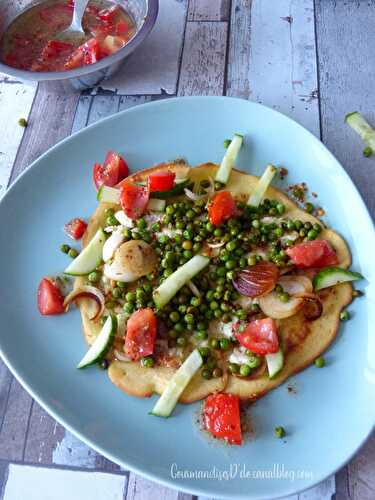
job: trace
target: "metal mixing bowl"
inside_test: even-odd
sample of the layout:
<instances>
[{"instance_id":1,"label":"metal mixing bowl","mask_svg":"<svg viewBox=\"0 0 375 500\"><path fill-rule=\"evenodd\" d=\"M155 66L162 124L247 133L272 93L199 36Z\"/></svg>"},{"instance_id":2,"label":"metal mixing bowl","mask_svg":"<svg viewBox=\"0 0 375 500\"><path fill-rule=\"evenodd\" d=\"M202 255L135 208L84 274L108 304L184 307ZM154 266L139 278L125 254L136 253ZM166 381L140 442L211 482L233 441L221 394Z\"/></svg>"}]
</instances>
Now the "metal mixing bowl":
<instances>
[{"instance_id":1,"label":"metal mixing bowl","mask_svg":"<svg viewBox=\"0 0 375 500\"><path fill-rule=\"evenodd\" d=\"M60 72L35 72L17 69L0 62L0 72L4 73L22 80L28 80L48 82L48 86L53 90L62 91L77 91L93 87L103 80L108 78L114 74L119 68L126 57L136 49L143 41L147 37L154 25L158 14L158 0L119 0L115 2L124 7L132 16L136 25L136 32L132 39L122 48L112 55L104 58L94 64L85 66L72 70ZM41 2L37 0L0 0L0 38L11 22L25 10Z\"/></svg>"}]
</instances>

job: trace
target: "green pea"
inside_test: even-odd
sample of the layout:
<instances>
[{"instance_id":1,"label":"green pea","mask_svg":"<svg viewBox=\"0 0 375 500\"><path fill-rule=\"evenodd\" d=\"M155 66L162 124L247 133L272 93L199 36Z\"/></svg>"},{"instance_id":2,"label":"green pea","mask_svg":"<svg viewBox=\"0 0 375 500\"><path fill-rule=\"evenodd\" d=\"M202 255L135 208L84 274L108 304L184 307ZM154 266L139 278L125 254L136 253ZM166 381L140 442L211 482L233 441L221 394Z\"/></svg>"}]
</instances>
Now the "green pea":
<instances>
[{"instance_id":1,"label":"green pea","mask_svg":"<svg viewBox=\"0 0 375 500\"><path fill-rule=\"evenodd\" d=\"M229 371L234 374L239 373L240 369L240 365L236 363L229 363L228 366Z\"/></svg>"},{"instance_id":2,"label":"green pea","mask_svg":"<svg viewBox=\"0 0 375 500\"><path fill-rule=\"evenodd\" d=\"M144 291L140 288L137 288L136 293L136 298L138 301L142 301L146 299L146 295Z\"/></svg>"},{"instance_id":3,"label":"green pea","mask_svg":"<svg viewBox=\"0 0 375 500\"><path fill-rule=\"evenodd\" d=\"M322 230L322 226L320 224L316 223L313 225L313 229L317 232L318 235Z\"/></svg>"},{"instance_id":4,"label":"green pea","mask_svg":"<svg viewBox=\"0 0 375 500\"><path fill-rule=\"evenodd\" d=\"M125 296L125 299L129 302L135 302L136 300L136 294L133 292L127 292Z\"/></svg>"},{"instance_id":5,"label":"green pea","mask_svg":"<svg viewBox=\"0 0 375 500\"><path fill-rule=\"evenodd\" d=\"M168 332L168 336L172 339L176 339L179 335L179 333L175 330L174 329L169 331Z\"/></svg>"},{"instance_id":6,"label":"green pea","mask_svg":"<svg viewBox=\"0 0 375 500\"><path fill-rule=\"evenodd\" d=\"M306 212L310 214L313 213L314 209L314 205L312 203L308 202L305 204L305 208Z\"/></svg>"},{"instance_id":7,"label":"green pea","mask_svg":"<svg viewBox=\"0 0 375 500\"><path fill-rule=\"evenodd\" d=\"M250 266L254 266L257 262L256 256L254 255L250 255L247 260L247 264Z\"/></svg>"},{"instance_id":8,"label":"green pea","mask_svg":"<svg viewBox=\"0 0 375 500\"><path fill-rule=\"evenodd\" d=\"M195 307L198 307L202 302L201 298L197 297L192 297L190 301L191 305Z\"/></svg>"},{"instance_id":9,"label":"green pea","mask_svg":"<svg viewBox=\"0 0 375 500\"><path fill-rule=\"evenodd\" d=\"M141 365L146 368L150 368L154 366L154 359L150 356L146 356L148 357L143 357L141 360Z\"/></svg>"},{"instance_id":10,"label":"green pea","mask_svg":"<svg viewBox=\"0 0 375 500\"><path fill-rule=\"evenodd\" d=\"M316 367L321 368L325 366L325 360L323 356L319 356L321 357L316 358L314 362Z\"/></svg>"},{"instance_id":11,"label":"green pea","mask_svg":"<svg viewBox=\"0 0 375 500\"><path fill-rule=\"evenodd\" d=\"M251 353L248 358L247 365L252 369L254 369L260 366L261 362L261 359L257 356L255 354Z\"/></svg>"},{"instance_id":12,"label":"green pea","mask_svg":"<svg viewBox=\"0 0 375 500\"><path fill-rule=\"evenodd\" d=\"M208 337L208 335L206 331L202 330L195 332L195 337L199 340L206 340Z\"/></svg>"},{"instance_id":13,"label":"green pea","mask_svg":"<svg viewBox=\"0 0 375 500\"><path fill-rule=\"evenodd\" d=\"M68 253L69 256L74 259L75 258L77 257L79 252L75 249L74 248L70 248L69 252Z\"/></svg>"},{"instance_id":14,"label":"green pea","mask_svg":"<svg viewBox=\"0 0 375 500\"><path fill-rule=\"evenodd\" d=\"M168 277L172 275L173 273L173 269L169 268L168 268L164 270L163 275L163 276L167 278Z\"/></svg>"},{"instance_id":15,"label":"green pea","mask_svg":"<svg viewBox=\"0 0 375 500\"><path fill-rule=\"evenodd\" d=\"M208 301L212 301L214 297L214 291L212 290L208 290L206 294L206 297Z\"/></svg>"},{"instance_id":16,"label":"green pea","mask_svg":"<svg viewBox=\"0 0 375 500\"><path fill-rule=\"evenodd\" d=\"M120 298L122 296L122 292L121 288L117 287L115 287L112 291L112 296L116 299Z\"/></svg>"},{"instance_id":17,"label":"green pea","mask_svg":"<svg viewBox=\"0 0 375 500\"><path fill-rule=\"evenodd\" d=\"M204 359L208 357L210 354L210 349L207 347L200 347L198 350L200 354Z\"/></svg>"},{"instance_id":18,"label":"green pea","mask_svg":"<svg viewBox=\"0 0 375 500\"><path fill-rule=\"evenodd\" d=\"M188 260L192 258L193 256L193 252L189 250L185 250L183 253L184 258Z\"/></svg>"},{"instance_id":19,"label":"green pea","mask_svg":"<svg viewBox=\"0 0 375 500\"><path fill-rule=\"evenodd\" d=\"M373 151L371 147L368 146L363 149L363 155L368 158L369 157L371 157L373 153Z\"/></svg>"},{"instance_id":20,"label":"green pea","mask_svg":"<svg viewBox=\"0 0 375 500\"><path fill-rule=\"evenodd\" d=\"M221 318L222 314L222 313L221 309L218 309L214 310L214 318L219 319Z\"/></svg>"},{"instance_id":21,"label":"green pea","mask_svg":"<svg viewBox=\"0 0 375 500\"><path fill-rule=\"evenodd\" d=\"M218 238L222 236L223 233L221 228L216 228L214 231L214 236Z\"/></svg>"},{"instance_id":22,"label":"green pea","mask_svg":"<svg viewBox=\"0 0 375 500\"><path fill-rule=\"evenodd\" d=\"M237 247L237 243L233 240L229 241L226 245L226 249L230 252L233 251Z\"/></svg>"},{"instance_id":23,"label":"green pea","mask_svg":"<svg viewBox=\"0 0 375 500\"><path fill-rule=\"evenodd\" d=\"M274 432L276 437L280 439L284 437L286 434L285 429L281 426L277 426L279 427L275 427Z\"/></svg>"},{"instance_id":24,"label":"green pea","mask_svg":"<svg viewBox=\"0 0 375 500\"><path fill-rule=\"evenodd\" d=\"M213 349L218 349L220 344L219 345L219 340L216 338L211 338L209 341L209 346Z\"/></svg>"},{"instance_id":25,"label":"green pea","mask_svg":"<svg viewBox=\"0 0 375 500\"><path fill-rule=\"evenodd\" d=\"M278 213L279 214L281 215L285 213L285 205L283 203L279 203L276 205L276 209Z\"/></svg>"},{"instance_id":26,"label":"green pea","mask_svg":"<svg viewBox=\"0 0 375 500\"><path fill-rule=\"evenodd\" d=\"M212 378L212 371L208 369L203 369L201 372L202 377L208 380Z\"/></svg>"},{"instance_id":27,"label":"green pea","mask_svg":"<svg viewBox=\"0 0 375 500\"><path fill-rule=\"evenodd\" d=\"M285 292L282 292L278 294L278 297L280 301L285 303L289 301L290 300L290 296L289 293Z\"/></svg>"},{"instance_id":28,"label":"green pea","mask_svg":"<svg viewBox=\"0 0 375 500\"><path fill-rule=\"evenodd\" d=\"M180 347L185 347L187 343L187 341L186 337L182 336L179 336L176 340L177 345Z\"/></svg>"},{"instance_id":29,"label":"green pea","mask_svg":"<svg viewBox=\"0 0 375 500\"><path fill-rule=\"evenodd\" d=\"M241 376L245 377L249 376L251 372L251 367L246 364L242 364L240 367L240 368L239 372Z\"/></svg>"},{"instance_id":30,"label":"green pea","mask_svg":"<svg viewBox=\"0 0 375 500\"><path fill-rule=\"evenodd\" d=\"M193 219L195 216L196 215L194 211L192 210L188 210L186 213L186 217L189 219Z\"/></svg>"},{"instance_id":31,"label":"green pea","mask_svg":"<svg viewBox=\"0 0 375 500\"><path fill-rule=\"evenodd\" d=\"M218 309L219 305L215 300L214 300L210 302L210 308L211 310L215 310Z\"/></svg>"},{"instance_id":32,"label":"green pea","mask_svg":"<svg viewBox=\"0 0 375 500\"><path fill-rule=\"evenodd\" d=\"M184 316L184 321L188 324L192 324L196 321L195 320L194 316L190 313L189 313Z\"/></svg>"},{"instance_id":33,"label":"green pea","mask_svg":"<svg viewBox=\"0 0 375 500\"><path fill-rule=\"evenodd\" d=\"M235 313L237 317L241 320L246 320L247 316L247 312L243 309L240 309Z\"/></svg>"},{"instance_id":34,"label":"green pea","mask_svg":"<svg viewBox=\"0 0 375 500\"><path fill-rule=\"evenodd\" d=\"M197 253L198 252L200 251L201 247L202 246L198 243L194 243L193 248L193 252Z\"/></svg>"},{"instance_id":35,"label":"green pea","mask_svg":"<svg viewBox=\"0 0 375 500\"><path fill-rule=\"evenodd\" d=\"M209 357L206 361L204 367L205 368L212 369L216 367L217 363L216 359L213 357Z\"/></svg>"},{"instance_id":36,"label":"green pea","mask_svg":"<svg viewBox=\"0 0 375 500\"><path fill-rule=\"evenodd\" d=\"M233 280L234 276L234 272L231 270L226 273L226 277L227 281L231 281L230 282Z\"/></svg>"},{"instance_id":37,"label":"green pea","mask_svg":"<svg viewBox=\"0 0 375 500\"><path fill-rule=\"evenodd\" d=\"M115 226L119 225L119 223L115 216L113 215L109 215L106 219L106 225L111 226Z\"/></svg>"},{"instance_id":38,"label":"green pea","mask_svg":"<svg viewBox=\"0 0 375 500\"><path fill-rule=\"evenodd\" d=\"M134 310L134 304L129 302L126 302L123 307L124 312L129 313L129 314L133 312Z\"/></svg>"},{"instance_id":39,"label":"green pea","mask_svg":"<svg viewBox=\"0 0 375 500\"><path fill-rule=\"evenodd\" d=\"M282 236L283 236L284 232L284 230L280 227L279 227L275 229L274 233L278 238Z\"/></svg>"},{"instance_id":40,"label":"green pea","mask_svg":"<svg viewBox=\"0 0 375 500\"><path fill-rule=\"evenodd\" d=\"M297 231L301 229L303 226L303 222L299 220L295 220L297 221L294 221L295 228Z\"/></svg>"},{"instance_id":41,"label":"green pea","mask_svg":"<svg viewBox=\"0 0 375 500\"><path fill-rule=\"evenodd\" d=\"M207 223L205 227L208 232L213 232L215 230L215 226L211 223Z\"/></svg>"},{"instance_id":42,"label":"green pea","mask_svg":"<svg viewBox=\"0 0 375 500\"><path fill-rule=\"evenodd\" d=\"M184 239L188 240L192 240L193 238L193 232L191 230L187 230L187 229L183 231L183 235Z\"/></svg>"},{"instance_id":43,"label":"green pea","mask_svg":"<svg viewBox=\"0 0 375 500\"><path fill-rule=\"evenodd\" d=\"M221 277L225 276L226 272L226 268L221 266L222 267L218 267L216 271L216 275L219 277Z\"/></svg>"},{"instance_id":44,"label":"green pea","mask_svg":"<svg viewBox=\"0 0 375 500\"><path fill-rule=\"evenodd\" d=\"M64 252L62 253L68 254L70 250L71 247L70 246L66 244L62 244L60 247L61 252Z\"/></svg>"},{"instance_id":45,"label":"green pea","mask_svg":"<svg viewBox=\"0 0 375 500\"><path fill-rule=\"evenodd\" d=\"M254 219L252 222L252 227L257 228L255 229L259 229L261 225L260 221L258 219Z\"/></svg>"},{"instance_id":46,"label":"green pea","mask_svg":"<svg viewBox=\"0 0 375 500\"><path fill-rule=\"evenodd\" d=\"M231 259L232 260L228 260L225 264L226 269L231 270L235 268L237 264L235 260Z\"/></svg>"},{"instance_id":47,"label":"green pea","mask_svg":"<svg viewBox=\"0 0 375 500\"><path fill-rule=\"evenodd\" d=\"M287 223L287 229L290 231L292 231L296 229L294 222L292 220L288 220Z\"/></svg>"},{"instance_id":48,"label":"green pea","mask_svg":"<svg viewBox=\"0 0 375 500\"><path fill-rule=\"evenodd\" d=\"M175 324L174 327L175 330L180 333L184 331L185 331L185 327L183 323L181 322L179 322Z\"/></svg>"},{"instance_id":49,"label":"green pea","mask_svg":"<svg viewBox=\"0 0 375 500\"><path fill-rule=\"evenodd\" d=\"M168 215L172 215L175 211L175 207L174 209L173 205L167 205L165 209L165 213Z\"/></svg>"},{"instance_id":50,"label":"green pea","mask_svg":"<svg viewBox=\"0 0 375 500\"><path fill-rule=\"evenodd\" d=\"M318 234L314 229L312 229L308 231L307 235L307 239L310 240L315 240L317 238Z\"/></svg>"},{"instance_id":51,"label":"green pea","mask_svg":"<svg viewBox=\"0 0 375 500\"><path fill-rule=\"evenodd\" d=\"M158 241L161 245L165 245L167 243L168 239L169 238L165 235L163 234L158 237Z\"/></svg>"},{"instance_id":52,"label":"green pea","mask_svg":"<svg viewBox=\"0 0 375 500\"><path fill-rule=\"evenodd\" d=\"M169 316L170 320L174 323L176 323L180 320L180 316L178 312L176 311L174 311L169 314Z\"/></svg>"},{"instance_id":53,"label":"green pea","mask_svg":"<svg viewBox=\"0 0 375 500\"><path fill-rule=\"evenodd\" d=\"M88 279L91 283L95 283L99 281L100 277L100 274L98 272L94 271L88 275Z\"/></svg>"},{"instance_id":54,"label":"green pea","mask_svg":"<svg viewBox=\"0 0 375 500\"><path fill-rule=\"evenodd\" d=\"M226 350L230 347L231 343L229 339L225 338L221 338L223 339L220 339L220 349L222 350Z\"/></svg>"},{"instance_id":55,"label":"green pea","mask_svg":"<svg viewBox=\"0 0 375 500\"><path fill-rule=\"evenodd\" d=\"M346 321L350 319L350 315L349 311L345 310L340 313L340 320L342 321Z\"/></svg>"}]
</instances>

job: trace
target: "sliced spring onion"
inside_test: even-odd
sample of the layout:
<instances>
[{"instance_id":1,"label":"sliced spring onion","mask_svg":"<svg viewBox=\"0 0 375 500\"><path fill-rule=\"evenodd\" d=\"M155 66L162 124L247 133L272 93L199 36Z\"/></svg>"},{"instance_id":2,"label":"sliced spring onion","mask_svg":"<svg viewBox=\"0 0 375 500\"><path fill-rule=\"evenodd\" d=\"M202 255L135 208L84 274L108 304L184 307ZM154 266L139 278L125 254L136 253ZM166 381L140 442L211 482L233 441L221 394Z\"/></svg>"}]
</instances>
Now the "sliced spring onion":
<instances>
[{"instance_id":1,"label":"sliced spring onion","mask_svg":"<svg viewBox=\"0 0 375 500\"><path fill-rule=\"evenodd\" d=\"M157 307L160 308L164 307L176 294L183 286L208 265L210 259L201 255L195 255L190 260L180 267L161 284L153 293L153 299Z\"/></svg>"},{"instance_id":2,"label":"sliced spring onion","mask_svg":"<svg viewBox=\"0 0 375 500\"><path fill-rule=\"evenodd\" d=\"M313 280L313 286L316 291L339 284L340 283L353 281L363 279L363 277L360 273L348 271L344 269L337 267L329 267L321 270L316 274Z\"/></svg>"},{"instance_id":3,"label":"sliced spring onion","mask_svg":"<svg viewBox=\"0 0 375 500\"><path fill-rule=\"evenodd\" d=\"M168 383L161 396L158 400L152 411L150 413L155 416L164 417L169 417L174 409L182 393L203 362L202 358L198 350L196 348L188 357L175 373Z\"/></svg>"},{"instance_id":4,"label":"sliced spring onion","mask_svg":"<svg viewBox=\"0 0 375 500\"><path fill-rule=\"evenodd\" d=\"M375 152L375 131L365 119L359 112L353 112L346 115L345 121L361 138L365 143L367 147L365 149L366 153L365 156L371 156L371 154Z\"/></svg>"},{"instance_id":5,"label":"sliced spring onion","mask_svg":"<svg viewBox=\"0 0 375 500\"><path fill-rule=\"evenodd\" d=\"M223 158L220 166L216 174L215 180L224 184L228 182L234 163L241 147L243 142L243 136L239 134L234 134L233 138L231 141Z\"/></svg>"},{"instance_id":6,"label":"sliced spring onion","mask_svg":"<svg viewBox=\"0 0 375 500\"><path fill-rule=\"evenodd\" d=\"M146 209L150 211L156 211L160 212L164 211L166 203L166 201L161 199L151 198L148 202Z\"/></svg>"},{"instance_id":7,"label":"sliced spring onion","mask_svg":"<svg viewBox=\"0 0 375 500\"><path fill-rule=\"evenodd\" d=\"M97 194L97 199L102 202L118 204L120 203L120 191L119 189L103 185L102 185L99 190Z\"/></svg>"},{"instance_id":8,"label":"sliced spring onion","mask_svg":"<svg viewBox=\"0 0 375 500\"><path fill-rule=\"evenodd\" d=\"M253 192L250 196L248 200L247 204L253 206L258 207L262 200L277 171L276 167L272 165L268 165L262 176L260 177L256 186Z\"/></svg>"}]
</instances>

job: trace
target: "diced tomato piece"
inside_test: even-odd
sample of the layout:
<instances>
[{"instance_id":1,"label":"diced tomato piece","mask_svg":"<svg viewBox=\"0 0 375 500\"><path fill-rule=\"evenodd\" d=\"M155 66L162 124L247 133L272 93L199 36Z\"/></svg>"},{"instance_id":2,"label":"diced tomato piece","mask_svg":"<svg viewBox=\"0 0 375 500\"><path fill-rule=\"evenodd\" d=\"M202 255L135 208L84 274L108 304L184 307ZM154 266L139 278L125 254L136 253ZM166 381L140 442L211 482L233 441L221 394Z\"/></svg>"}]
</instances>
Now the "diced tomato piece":
<instances>
[{"instance_id":1,"label":"diced tomato piece","mask_svg":"<svg viewBox=\"0 0 375 500\"><path fill-rule=\"evenodd\" d=\"M173 172L167 170L167 171L156 172L156 173L149 175L148 180L148 186L150 192L161 192L168 191L173 188L176 174Z\"/></svg>"},{"instance_id":2,"label":"diced tomato piece","mask_svg":"<svg viewBox=\"0 0 375 500\"><path fill-rule=\"evenodd\" d=\"M43 278L40 283L38 287L37 299L39 312L43 315L54 315L64 313L65 309L63 305L64 299L58 287L53 283L51 279L47 278Z\"/></svg>"},{"instance_id":3,"label":"diced tomato piece","mask_svg":"<svg viewBox=\"0 0 375 500\"><path fill-rule=\"evenodd\" d=\"M274 319L268 318L259 320L254 320L249 323L241 330L241 323L239 324L235 333L235 336L241 345L257 354L263 355L271 353L276 353L279 349L279 344L276 326Z\"/></svg>"},{"instance_id":4,"label":"diced tomato piece","mask_svg":"<svg viewBox=\"0 0 375 500\"><path fill-rule=\"evenodd\" d=\"M233 216L236 212L236 206L235 201L232 196L230 192L226 191L222 191L216 194L208 208L209 219L211 223L217 226L221 224Z\"/></svg>"},{"instance_id":5,"label":"diced tomato piece","mask_svg":"<svg viewBox=\"0 0 375 500\"><path fill-rule=\"evenodd\" d=\"M57 40L49 40L43 49L41 56L44 59L52 58L57 56L65 52L69 53L73 49L74 45L70 43Z\"/></svg>"},{"instance_id":6,"label":"diced tomato piece","mask_svg":"<svg viewBox=\"0 0 375 500\"><path fill-rule=\"evenodd\" d=\"M204 403L203 417L205 429L215 437L223 440L230 444L242 445L242 438L240 418L239 396L227 393L214 393L207 397Z\"/></svg>"},{"instance_id":7,"label":"diced tomato piece","mask_svg":"<svg viewBox=\"0 0 375 500\"><path fill-rule=\"evenodd\" d=\"M119 168L118 164L114 164L102 165L99 163L95 163L93 170L93 177L96 188L99 189L103 185L110 186L114 186L118 183L119 175Z\"/></svg>"},{"instance_id":8,"label":"diced tomato piece","mask_svg":"<svg viewBox=\"0 0 375 500\"><path fill-rule=\"evenodd\" d=\"M74 69L83 65L87 65L95 63L101 59L100 44L98 38L91 38L86 42L78 47L71 55L65 64L65 69Z\"/></svg>"},{"instance_id":9,"label":"diced tomato piece","mask_svg":"<svg viewBox=\"0 0 375 500\"><path fill-rule=\"evenodd\" d=\"M125 41L122 37L118 36L107 35L104 39L101 44L101 50L103 55L110 55L116 52L126 44L126 39Z\"/></svg>"},{"instance_id":10,"label":"diced tomato piece","mask_svg":"<svg viewBox=\"0 0 375 500\"><path fill-rule=\"evenodd\" d=\"M129 30L129 26L127 22L125 20L121 19L116 25L115 28L116 34L121 35L127 34L127 33Z\"/></svg>"},{"instance_id":11,"label":"diced tomato piece","mask_svg":"<svg viewBox=\"0 0 375 500\"><path fill-rule=\"evenodd\" d=\"M82 219L78 218L74 218L66 224L64 225L64 229L67 235L69 236L73 239L78 240L82 237L87 227L87 225Z\"/></svg>"},{"instance_id":12,"label":"diced tomato piece","mask_svg":"<svg viewBox=\"0 0 375 500\"><path fill-rule=\"evenodd\" d=\"M125 343L125 353L133 360L138 360L143 357L153 354L157 330L157 319L151 308L146 308L144 309L140 309L134 312L127 321Z\"/></svg>"},{"instance_id":13,"label":"diced tomato piece","mask_svg":"<svg viewBox=\"0 0 375 500\"><path fill-rule=\"evenodd\" d=\"M314 240L301 243L287 249L286 252L292 261L294 265L300 268L317 268L334 265L338 265L339 261L336 252L329 243L327 240Z\"/></svg>"},{"instance_id":14,"label":"diced tomato piece","mask_svg":"<svg viewBox=\"0 0 375 500\"><path fill-rule=\"evenodd\" d=\"M114 168L118 168L118 178L117 182L119 182L125 178L129 175L129 169L127 164L125 161L119 154L112 151L109 151L105 159L104 164L104 168L108 168L112 169Z\"/></svg>"},{"instance_id":15,"label":"diced tomato piece","mask_svg":"<svg viewBox=\"0 0 375 500\"><path fill-rule=\"evenodd\" d=\"M144 211L147 205L149 198L149 192L147 187L128 182L125 182L121 185L120 198L122 208L127 216L132 219L136 219L140 217Z\"/></svg>"},{"instance_id":16,"label":"diced tomato piece","mask_svg":"<svg viewBox=\"0 0 375 500\"><path fill-rule=\"evenodd\" d=\"M106 9L101 10L98 12L98 16L101 20L108 21L112 21L120 14L120 10L121 8L117 5L116 5Z\"/></svg>"}]
</instances>

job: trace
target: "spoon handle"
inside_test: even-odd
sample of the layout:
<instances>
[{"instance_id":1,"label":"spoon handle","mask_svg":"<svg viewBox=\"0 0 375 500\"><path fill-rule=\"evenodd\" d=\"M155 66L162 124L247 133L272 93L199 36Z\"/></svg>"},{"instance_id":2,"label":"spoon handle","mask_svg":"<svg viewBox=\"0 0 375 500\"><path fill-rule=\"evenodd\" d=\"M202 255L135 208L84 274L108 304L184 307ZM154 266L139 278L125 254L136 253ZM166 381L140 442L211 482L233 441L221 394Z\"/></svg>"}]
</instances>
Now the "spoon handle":
<instances>
[{"instance_id":1,"label":"spoon handle","mask_svg":"<svg viewBox=\"0 0 375 500\"><path fill-rule=\"evenodd\" d=\"M75 25L80 31L82 28L82 18L89 0L75 0L74 3L74 7L72 25Z\"/></svg>"}]
</instances>

